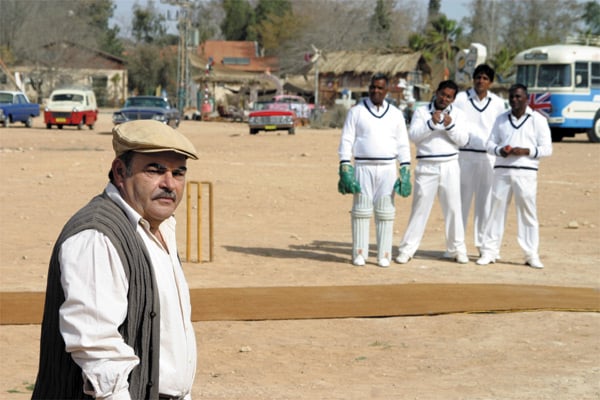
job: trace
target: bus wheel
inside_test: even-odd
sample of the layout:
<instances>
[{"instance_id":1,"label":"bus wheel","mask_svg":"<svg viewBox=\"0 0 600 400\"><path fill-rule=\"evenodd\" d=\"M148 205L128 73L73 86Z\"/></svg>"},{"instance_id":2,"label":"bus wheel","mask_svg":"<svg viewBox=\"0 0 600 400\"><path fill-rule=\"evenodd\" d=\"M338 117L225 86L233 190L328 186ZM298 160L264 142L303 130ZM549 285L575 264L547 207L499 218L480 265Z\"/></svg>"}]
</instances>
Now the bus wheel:
<instances>
[{"instance_id":1,"label":"bus wheel","mask_svg":"<svg viewBox=\"0 0 600 400\"><path fill-rule=\"evenodd\" d=\"M562 130L558 129L551 129L551 136L552 142L561 142L564 136Z\"/></svg>"},{"instance_id":2,"label":"bus wheel","mask_svg":"<svg viewBox=\"0 0 600 400\"><path fill-rule=\"evenodd\" d=\"M594 120L593 126L587 131L588 137L590 142L596 143L600 142L600 110L598 110L595 115Z\"/></svg>"}]
</instances>

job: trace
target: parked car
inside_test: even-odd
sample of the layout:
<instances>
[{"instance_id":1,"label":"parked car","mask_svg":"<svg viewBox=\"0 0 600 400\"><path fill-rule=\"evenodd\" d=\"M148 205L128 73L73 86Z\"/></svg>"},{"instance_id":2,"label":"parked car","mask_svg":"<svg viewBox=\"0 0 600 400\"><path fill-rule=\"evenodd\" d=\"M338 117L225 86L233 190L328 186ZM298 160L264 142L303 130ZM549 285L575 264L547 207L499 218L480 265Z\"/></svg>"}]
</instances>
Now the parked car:
<instances>
[{"instance_id":1,"label":"parked car","mask_svg":"<svg viewBox=\"0 0 600 400\"><path fill-rule=\"evenodd\" d=\"M249 113L248 121L250 134L254 135L261 131L287 130L289 134L295 134L295 128L296 116L295 112L286 107L276 108L271 108L274 103L262 103L256 102L253 111Z\"/></svg>"},{"instance_id":2,"label":"parked car","mask_svg":"<svg viewBox=\"0 0 600 400\"><path fill-rule=\"evenodd\" d=\"M30 102L24 93L16 91L0 91L0 124L5 127L8 127L10 123L20 122L24 123L26 127L31 127L33 123L33 118L40 115L40 105Z\"/></svg>"},{"instance_id":3,"label":"parked car","mask_svg":"<svg viewBox=\"0 0 600 400\"><path fill-rule=\"evenodd\" d=\"M189 120L200 121L202 118L201 112L196 108L194 107L189 107L185 109L184 110L183 115L183 119L185 120Z\"/></svg>"},{"instance_id":4,"label":"parked car","mask_svg":"<svg viewBox=\"0 0 600 400\"><path fill-rule=\"evenodd\" d=\"M94 92L89 89L67 88L63 89L57 89L52 92L44 112L44 121L48 130L54 125L61 129L65 126L77 126L78 129L82 129L86 125L92 130L98 118L98 109Z\"/></svg>"},{"instance_id":5,"label":"parked car","mask_svg":"<svg viewBox=\"0 0 600 400\"><path fill-rule=\"evenodd\" d=\"M277 95L273 97L273 103L271 103L270 108L276 108L280 107L284 105L291 110L295 112L297 118L306 119L308 120L311 116L311 114L314 109L314 104L308 104L303 97L294 95Z\"/></svg>"},{"instance_id":6,"label":"parked car","mask_svg":"<svg viewBox=\"0 0 600 400\"><path fill-rule=\"evenodd\" d=\"M178 109L172 106L169 102L167 98L156 96L134 96L128 98L125 103L123 108L113 113L113 123L118 124L133 120L146 119L152 119L157 120L173 127L178 127L181 119L181 115Z\"/></svg>"}]
</instances>

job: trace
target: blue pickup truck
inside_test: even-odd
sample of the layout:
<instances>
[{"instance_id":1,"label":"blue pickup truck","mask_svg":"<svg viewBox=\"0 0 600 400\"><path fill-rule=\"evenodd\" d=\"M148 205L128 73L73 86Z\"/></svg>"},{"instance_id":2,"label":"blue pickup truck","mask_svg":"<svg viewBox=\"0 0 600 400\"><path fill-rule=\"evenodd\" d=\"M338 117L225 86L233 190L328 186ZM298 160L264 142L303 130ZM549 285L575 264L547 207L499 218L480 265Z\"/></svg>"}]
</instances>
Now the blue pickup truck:
<instances>
[{"instance_id":1,"label":"blue pickup truck","mask_svg":"<svg viewBox=\"0 0 600 400\"><path fill-rule=\"evenodd\" d=\"M40 108L38 104L29 102L28 98L24 93L16 91L0 91L0 126L8 127L10 123L20 122L24 123L27 127L32 127L33 122L32 119L40 115Z\"/></svg>"}]
</instances>

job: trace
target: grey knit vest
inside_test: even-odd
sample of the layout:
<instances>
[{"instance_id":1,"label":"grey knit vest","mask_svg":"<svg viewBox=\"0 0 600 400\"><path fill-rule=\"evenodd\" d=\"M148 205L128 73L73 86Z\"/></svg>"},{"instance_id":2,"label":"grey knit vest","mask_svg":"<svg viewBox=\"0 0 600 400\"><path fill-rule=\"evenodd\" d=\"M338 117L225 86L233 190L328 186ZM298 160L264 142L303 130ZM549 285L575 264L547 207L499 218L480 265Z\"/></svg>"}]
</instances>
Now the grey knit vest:
<instances>
[{"instance_id":1,"label":"grey knit vest","mask_svg":"<svg viewBox=\"0 0 600 400\"><path fill-rule=\"evenodd\" d=\"M103 193L93 199L70 219L63 229L54 247L49 266L45 304L41 332L39 369L32 399L87 399L92 398L83 393L82 370L65 350L65 343L59 331L59 308L65 299L60 280L59 251L63 242L70 237L86 229L94 229L107 236L118 252L129 284L127 317L119 329L126 343L134 349L135 353L140 359L140 364L133 369L129 376L129 392L133 400L158 399L160 322L158 294L150 258L141 238L129 221L123 210ZM81 268L86 268L86 262L82 260Z\"/></svg>"}]
</instances>

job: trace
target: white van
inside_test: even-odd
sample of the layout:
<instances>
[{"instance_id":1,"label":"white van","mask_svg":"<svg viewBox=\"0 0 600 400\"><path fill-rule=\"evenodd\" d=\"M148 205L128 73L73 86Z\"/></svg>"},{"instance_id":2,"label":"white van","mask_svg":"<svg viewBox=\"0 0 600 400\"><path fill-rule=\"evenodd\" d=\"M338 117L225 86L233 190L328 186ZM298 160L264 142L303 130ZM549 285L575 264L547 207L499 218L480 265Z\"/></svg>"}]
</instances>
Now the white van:
<instances>
[{"instance_id":1,"label":"white van","mask_svg":"<svg viewBox=\"0 0 600 400\"><path fill-rule=\"evenodd\" d=\"M61 130L65 125L72 126L77 126L78 129L82 129L85 124L92 130L98 116L98 109L94 92L90 89L65 88L54 90L51 94L44 113L44 119L47 129L51 129L52 125L56 125Z\"/></svg>"}]
</instances>

